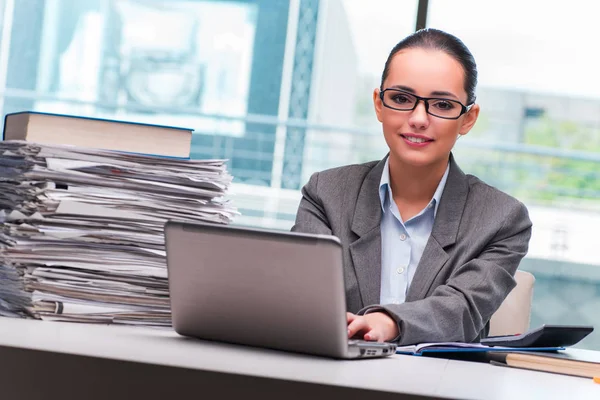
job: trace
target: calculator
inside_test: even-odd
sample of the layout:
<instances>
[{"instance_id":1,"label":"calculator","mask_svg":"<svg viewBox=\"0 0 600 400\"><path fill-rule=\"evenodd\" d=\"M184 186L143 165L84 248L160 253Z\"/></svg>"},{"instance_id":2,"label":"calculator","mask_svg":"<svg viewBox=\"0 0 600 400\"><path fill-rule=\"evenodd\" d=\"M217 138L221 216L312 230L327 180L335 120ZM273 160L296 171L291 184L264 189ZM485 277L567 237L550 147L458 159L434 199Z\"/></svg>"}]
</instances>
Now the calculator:
<instances>
[{"instance_id":1,"label":"calculator","mask_svg":"<svg viewBox=\"0 0 600 400\"><path fill-rule=\"evenodd\" d=\"M522 347L567 347L576 344L591 333L594 329L593 326L563 325L549 325L545 324L540 327L522 334L502 336L494 336L481 339L479 343L489 346Z\"/></svg>"}]
</instances>

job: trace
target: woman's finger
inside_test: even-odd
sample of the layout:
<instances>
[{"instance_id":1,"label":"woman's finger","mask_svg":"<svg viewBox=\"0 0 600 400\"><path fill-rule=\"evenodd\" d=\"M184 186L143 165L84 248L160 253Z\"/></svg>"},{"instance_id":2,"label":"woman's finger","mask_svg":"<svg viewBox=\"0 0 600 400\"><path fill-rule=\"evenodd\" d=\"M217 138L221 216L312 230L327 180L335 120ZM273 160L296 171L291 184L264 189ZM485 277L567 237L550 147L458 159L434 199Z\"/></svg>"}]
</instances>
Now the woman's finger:
<instances>
[{"instance_id":1,"label":"woman's finger","mask_svg":"<svg viewBox=\"0 0 600 400\"><path fill-rule=\"evenodd\" d=\"M348 324L352 322L357 316L358 315L348 312L347 313L347 322Z\"/></svg>"},{"instance_id":2,"label":"woman's finger","mask_svg":"<svg viewBox=\"0 0 600 400\"><path fill-rule=\"evenodd\" d=\"M368 327L366 321L364 317L357 317L353 319L353 321L348 324L348 337L351 338L361 331L365 331Z\"/></svg>"},{"instance_id":3,"label":"woman's finger","mask_svg":"<svg viewBox=\"0 0 600 400\"><path fill-rule=\"evenodd\" d=\"M383 342L384 340L383 333L379 330L376 328L371 328L366 334L365 332L364 338L365 340L372 341Z\"/></svg>"}]
</instances>

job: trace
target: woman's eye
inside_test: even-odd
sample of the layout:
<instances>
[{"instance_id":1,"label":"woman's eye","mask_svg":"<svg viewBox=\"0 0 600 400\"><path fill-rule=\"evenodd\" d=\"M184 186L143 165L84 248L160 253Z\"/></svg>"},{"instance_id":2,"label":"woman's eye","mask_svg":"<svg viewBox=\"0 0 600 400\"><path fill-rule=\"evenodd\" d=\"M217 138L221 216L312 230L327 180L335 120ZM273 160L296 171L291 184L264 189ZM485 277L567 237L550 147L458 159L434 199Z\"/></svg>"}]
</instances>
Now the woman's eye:
<instances>
[{"instance_id":1,"label":"woman's eye","mask_svg":"<svg viewBox=\"0 0 600 400\"><path fill-rule=\"evenodd\" d=\"M396 95L392 97L392 100L396 103L400 104L404 104L410 101L408 97L403 95Z\"/></svg>"},{"instance_id":2,"label":"woman's eye","mask_svg":"<svg viewBox=\"0 0 600 400\"><path fill-rule=\"evenodd\" d=\"M433 106L441 110L449 110L455 107L455 106L452 102L448 101L439 100L434 103Z\"/></svg>"}]
</instances>

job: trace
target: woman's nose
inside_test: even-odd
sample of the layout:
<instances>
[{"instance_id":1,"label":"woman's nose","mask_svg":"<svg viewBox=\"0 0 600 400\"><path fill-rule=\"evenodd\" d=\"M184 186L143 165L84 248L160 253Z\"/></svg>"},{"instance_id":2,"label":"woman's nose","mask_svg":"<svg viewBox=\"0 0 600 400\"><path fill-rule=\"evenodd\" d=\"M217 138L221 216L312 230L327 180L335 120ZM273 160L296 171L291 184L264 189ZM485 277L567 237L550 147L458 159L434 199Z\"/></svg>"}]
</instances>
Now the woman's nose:
<instances>
[{"instance_id":1,"label":"woman's nose","mask_svg":"<svg viewBox=\"0 0 600 400\"><path fill-rule=\"evenodd\" d=\"M427 111L425 102L419 100L415 108L411 113L409 120L409 124L413 127L421 130L427 128L429 124L429 115Z\"/></svg>"}]
</instances>

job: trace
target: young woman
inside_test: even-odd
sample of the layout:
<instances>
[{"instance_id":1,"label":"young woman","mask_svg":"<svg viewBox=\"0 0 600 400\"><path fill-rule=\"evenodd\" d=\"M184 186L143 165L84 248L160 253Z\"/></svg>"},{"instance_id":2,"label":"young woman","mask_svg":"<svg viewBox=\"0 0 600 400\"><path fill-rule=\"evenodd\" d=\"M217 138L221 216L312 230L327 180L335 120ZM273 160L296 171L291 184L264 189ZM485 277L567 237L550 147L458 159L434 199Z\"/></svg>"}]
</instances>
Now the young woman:
<instances>
[{"instance_id":1,"label":"young woman","mask_svg":"<svg viewBox=\"0 0 600 400\"><path fill-rule=\"evenodd\" d=\"M463 42L454 36L439 30L425 29L408 36L393 48L385 64L380 87L373 92L374 109L390 152L383 160L357 165L351 165L315 173L304 188L293 231L336 235L341 240L343 250L349 337L380 341L395 341L402 345L424 342L449 341L473 341L487 334L489 319L515 285L514 275L520 261L527 252L532 226L526 207L514 198L461 171L451 153L457 138L468 133L477 120L480 109L475 102L477 75L475 60Z\"/></svg>"}]
</instances>

